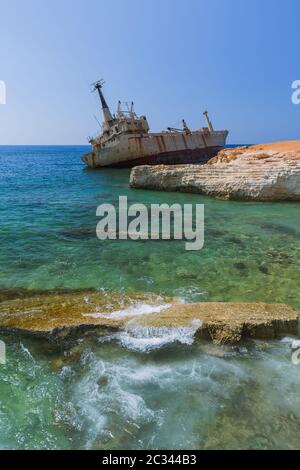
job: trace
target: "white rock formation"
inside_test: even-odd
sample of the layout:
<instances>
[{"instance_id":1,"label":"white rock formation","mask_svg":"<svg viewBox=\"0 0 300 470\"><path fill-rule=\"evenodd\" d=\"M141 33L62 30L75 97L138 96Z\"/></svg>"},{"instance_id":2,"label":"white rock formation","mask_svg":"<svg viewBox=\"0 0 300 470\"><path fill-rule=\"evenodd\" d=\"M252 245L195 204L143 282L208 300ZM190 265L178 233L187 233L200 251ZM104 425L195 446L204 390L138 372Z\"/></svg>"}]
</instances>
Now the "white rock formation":
<instances>
[{"instance_id":1,"label":"white rock formation","mask_svg":"<svg viewBox=\"0 0 300 470\"><path fill-rule=\"evenodd\" d=\"M199 193L224 199L268 201L281 200L300 200L300 141L291 141L223 150L206 165L142 166L133 168L130 178L131 187L138 188Z\"/></svg>"}]
</instances>

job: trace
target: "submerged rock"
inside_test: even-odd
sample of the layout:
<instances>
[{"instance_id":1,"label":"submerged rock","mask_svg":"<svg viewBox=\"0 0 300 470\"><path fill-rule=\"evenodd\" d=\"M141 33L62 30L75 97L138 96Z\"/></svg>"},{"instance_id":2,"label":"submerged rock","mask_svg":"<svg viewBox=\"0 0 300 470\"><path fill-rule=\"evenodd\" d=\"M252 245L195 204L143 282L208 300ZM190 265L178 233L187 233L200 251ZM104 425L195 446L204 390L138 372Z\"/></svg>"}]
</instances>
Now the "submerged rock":
<instances>
[{"instance_id":1,"label":"submerged rock","mask_svg":"<svg viewBox=\"0 0 300 470\"><path fill-rule=\"evenodd\" d=\"M235 262L234 265L234 267L240 271L245 271L247 270L247 266L246 263L242 262Z\"/></svg>"},{"instance_id":2,"label":"submerged rock","mask_svg":"<svg viewBox=\"0 0 300 470\"><path fill-rule=\"evenodd\" d=\"M295 229L294 228L283 225L271 223L265 223L260 226L264 229L273 233L276 232L285 235L289 235L296 238L297 239L299 239L300 233Z\"/></svg>"},{"instance_id":3,"label":"submerged rock","mask_svg":"<svg viewBox=\"0 0 300 470\"><path fill-rule=\"evenodd\" d=\"M267 265L265 263L261 263L258 268L261 273L262 271L262 273L267 275L268 273L269 275L269 270Z\"/></svg>"},{"instance_id":4,"label":"submerged rock","mask_svg":"<svg viewBox=\"0 0 300 470\"><path fill-rule=\"evenodd\" d=\"M296 335L298 328L298 315L290 306L277 304L271 305L266 304L232 303L206 303L184 304L159 296L138 294L132 295L102 291L87 290L63 291L32 291L14 298L10 295L3 296L0 305L0 332L21 332L33 335L59 340L87 334L102 334L108 330L125 329L130 321L131 327L156 328L171 328L186 327L197 321L196 334L200 336L218 343L237 343L243 338L274 338L289 334Z\"/></svg>"},{"instance_id":5,"label":"submerged rock","mask_svg":"<svg viewBox=\"0 0 300 470\"><path fill-rule=\"evenodd\" d=\"M130 185L134 188L199 193L223 199L267 201L284 200L300 200L300 141L292 141L222 150L205 165L141 166L133 168L130 177Z\"/></svg>"},{"instance_id":6,"label":"submerged rock","mask_svg":"<svg viewBox=\"0 0 300 470\"><path fill-rule=\"evenodd\" d=\"M83 227L71 227L73 228L64 229L59 232L59 235L65 238L75 239L79 239L92 238L96 237L96 230L95 228Z\"/></svg>"}]
</instances>

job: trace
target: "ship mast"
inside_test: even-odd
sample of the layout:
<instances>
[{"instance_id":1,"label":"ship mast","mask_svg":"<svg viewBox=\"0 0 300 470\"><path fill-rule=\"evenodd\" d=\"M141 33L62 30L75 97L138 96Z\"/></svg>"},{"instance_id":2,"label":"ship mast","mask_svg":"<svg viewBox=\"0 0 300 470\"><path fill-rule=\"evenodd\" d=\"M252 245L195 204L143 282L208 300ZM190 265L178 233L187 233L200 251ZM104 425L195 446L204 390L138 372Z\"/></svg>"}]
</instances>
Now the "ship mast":
<instances>
[{"instance_id":1,"label":"ship mast","mask_svg":"<svg viewBox=\"0 0 300 470\"><path fill-rule=\"evenodd\" d=\"M209 131L212 133L214 132L213 126L210 120L209 116L208 111L206 111L202 114L205 116L207 123Z\"/></svg>"},{"instance_id":2,"label":"ship mast","mask_svg":"<svg viewBox=\"0 0 300 470\"><path fill-rule=\"evenodd\" d=\"M104 79L103 81L102 79L92 84L93 87L93 91L98 91L99 96L102 107L103 115L104 119L104 123L108 125L112 123L113 119L109 108L102 92L102 88L104 84Z\"/></svg>"}]
</instances>

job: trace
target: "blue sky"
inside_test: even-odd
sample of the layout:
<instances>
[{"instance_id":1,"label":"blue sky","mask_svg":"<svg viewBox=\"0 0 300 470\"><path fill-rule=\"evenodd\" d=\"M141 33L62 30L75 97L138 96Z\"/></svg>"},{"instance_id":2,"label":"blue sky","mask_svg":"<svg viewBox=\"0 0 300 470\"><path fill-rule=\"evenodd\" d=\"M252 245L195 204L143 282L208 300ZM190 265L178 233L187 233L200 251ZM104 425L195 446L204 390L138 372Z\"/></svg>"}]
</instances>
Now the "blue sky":
<instances>
[{"instance_id":1,"label":"blue sky","mask_svg":"<svg viewBox=\"0 0 300 470\"><path fill-rule=\"evenodd\" d=\"M300 107L291 103L291 82L300 78L299 55L300 33L300 1L293 0L106 0L0 0L0 79L5 81L7 89L7 105L0 105L0 144L85 144L89 134L94 134L98 127L94 114L101 117L97 96L90 93L89 84L102 76L106 80L105 95L113 110L118 99L135 101L137 113L147 114L153 132L176 124L184 117L191 128L202 126L202 111L209 109L215 127L230 129L229 143L249 143L300 138Z\"/></svg>"}]
</instances>

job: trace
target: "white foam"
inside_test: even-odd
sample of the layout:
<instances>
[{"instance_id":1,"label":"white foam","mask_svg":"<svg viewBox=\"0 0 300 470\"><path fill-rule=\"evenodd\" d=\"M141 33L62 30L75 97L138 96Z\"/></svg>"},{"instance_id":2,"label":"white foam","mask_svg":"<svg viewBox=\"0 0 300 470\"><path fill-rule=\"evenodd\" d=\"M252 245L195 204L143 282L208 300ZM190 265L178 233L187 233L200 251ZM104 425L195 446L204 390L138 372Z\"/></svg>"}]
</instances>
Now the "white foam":
<instances>
[{"instance_id":1,"label":"white foam","mask_svg":"<svg viewBox=\"0 0 300 470\"><path fill-rule=\"evenodd\" d=\"M296 349L300 348L300 340L290 337L285 337L280 341L283 343L285 343L290 344L292 349Z\"/></svg>"},{"instance_id":2,"label":"white foam","mask_svg":"<svg viewBox=\"0 0 300 470\"><path fill-rule=\"evenodd\" d=\"M88 317L97 318L116 319L128 317L137 316L155 313L159 313L171 307L171 304L167 304L153 305L145 303L137 303L139 304L134 304L124 309L118 310L111 313L96 312L94 313L82 314L83 316Z\"/></svg>"},{"instance_id":3,"label":"white foam","mask_svg":"<svg viewBox=\"0 0 300 470\"><path fill-rule=\"evenodd\" d=\"M193 344L195 334L198 329L202 326L202 322L199 320L193 320L189 326L175 327L146 327L133 325L129 323L126 329L118 335L118 340L123 346L129 349L140 352L148 352L162 347L169 344L176 342L189 345Z\"/></svg>"},{"instance_id":4,"label":"white foam","mask_svg":"<svg viewBox=\"0 0 300 470\"><path fill-rule=\"evenodd\" d=\"M34 358L30 352L28 348L25 347L21 341L20 343L20 347L23 352L24 353L32 360L34 361Z\"/></svg>"},{"instance_id":5,"label":"white foam","mask_svg":"<svg viewBox=\"0 0 300 470\"><path fill-rule=\"evenodd\" d=\"M198 287L190 286L189 287L185 287L179 288L174 291L175 296L180 299L183 303L198 302L203 300L203 296L204 296L208 295L206 291L200 291Z\"/></svg>"}]
</instances>

